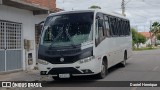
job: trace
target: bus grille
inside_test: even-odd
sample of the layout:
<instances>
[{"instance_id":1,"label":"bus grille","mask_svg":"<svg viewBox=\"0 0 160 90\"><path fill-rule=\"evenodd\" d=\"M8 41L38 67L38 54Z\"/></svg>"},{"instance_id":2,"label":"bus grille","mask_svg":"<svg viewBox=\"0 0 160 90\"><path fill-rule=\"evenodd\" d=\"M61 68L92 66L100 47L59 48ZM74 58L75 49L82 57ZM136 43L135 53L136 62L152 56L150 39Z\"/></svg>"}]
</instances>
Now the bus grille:
<instances>
[{"instance_id":1,"label":"bus grille","mask_svg":"<svg viewBox=\"0 0 160 90\"><path fill-rule=\"evenodd\" d=\"M56 55L54 56L59 55L68 55L75 54L81 51L80 49L76 50L72 50L62 51L51 51L53 50L49 51L49 50L45 52L49 55Z\"/></svg>"},{"instance_id":2,"label":"bus grille","mask_svg":"<svg viewBox=\"0 0 160 90\"><path fill-rule=\"evenodd\" d=\"M53 68L47 73L52 75L59 74L69 73L72 74L82 74L80 71L72 67L66 67L62 68Z\"/></svg>"},{"instance_id":3,"label":"bus grille","mask_svg":"<svg viewBox=\"0 0 160 90\"><path fill-rule=\"evenodd\" d=\"M52 64L68 64L76 62L78 60L79 60L78 56L64 56L63 59L64 57L64 61L60 61L60 58L63 58L61 57L45 57L45 61L46 60Z\"/></svg>"},{"instance_id":4,"label":"bus grille","mask_svg":"<svg viewBox=\"0 0 160 90\"><path fill-rule=\"evenodd\" d=\"M43 51L39 51L38 58L39 59L40 59L50 62L52 64L67 64L74 63L79 60L85 58L89 57L93 55L93 47L89 47L91 48L82 49L84 50L79 49L65 50L64 51L60 50L46 50L43 54ZM65 60L59 60L63 58Z\"/></svg>"}]
</instances>

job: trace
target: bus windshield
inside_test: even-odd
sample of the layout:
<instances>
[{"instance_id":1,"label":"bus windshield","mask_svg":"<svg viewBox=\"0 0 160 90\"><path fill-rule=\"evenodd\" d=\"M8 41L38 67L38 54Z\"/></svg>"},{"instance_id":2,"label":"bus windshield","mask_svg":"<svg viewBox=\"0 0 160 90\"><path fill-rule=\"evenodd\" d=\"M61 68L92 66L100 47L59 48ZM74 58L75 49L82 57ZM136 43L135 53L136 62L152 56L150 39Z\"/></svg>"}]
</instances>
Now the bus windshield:
<instances>
[{"instance_id":1,"label":"bus windshield","mask_svg":"<svg viewBox=\"0 0 160 90\"><path fill-rule=\"evenodd\" d=\"M78 45L82 43L87 41L91 41L93 39L92 35L93 36L92 30L93 24L93 12L86 12L82 13L77 13L63 14L59 15L51 16L47 18L45 23L44 26L43 35L41 41L42 39L42 44L45 46L57 47L62 46L69 46Z\"/></svg>"}]
</instances>

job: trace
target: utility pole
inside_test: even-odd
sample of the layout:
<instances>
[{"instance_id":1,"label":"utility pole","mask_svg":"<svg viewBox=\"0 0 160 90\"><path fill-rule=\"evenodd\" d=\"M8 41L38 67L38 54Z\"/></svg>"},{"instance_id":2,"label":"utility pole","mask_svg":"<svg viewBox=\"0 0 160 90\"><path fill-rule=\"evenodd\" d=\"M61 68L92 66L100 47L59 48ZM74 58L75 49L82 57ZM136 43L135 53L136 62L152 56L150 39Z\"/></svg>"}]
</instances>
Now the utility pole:
<instances>
[{"instance_id":1,"label":"utility pole","mask_svg":"<svg viewBox=\"0 0 160 90\"><path fill-rule=\"evenodd\" d=\"M48 0L48 14L50 14L51 13L50 8L50 0Z\"/></svg>"},{"instance_id":2,"label":"utility pole","mask_svg":"<svg viewBox=\"0 0 160 90\"><path fill-rule=\"evenodd\" d=\"M152 22L150 19L150 29L149 33L150 33L151 45L153 44L152 37L152 31L151 33L152 25L151 26Z\"/></svg>"},{"instance_id":3,"label":"utility pole","mask_svg":"<svg viewBox=\"0 0 160 90\"><path fill-rule=\"evenodd\" d=\"M122 1L121 7L122 11L122 15L125 16L126 16L125 13L125 1L123 0Z\"/></svg>"}]
</instances>

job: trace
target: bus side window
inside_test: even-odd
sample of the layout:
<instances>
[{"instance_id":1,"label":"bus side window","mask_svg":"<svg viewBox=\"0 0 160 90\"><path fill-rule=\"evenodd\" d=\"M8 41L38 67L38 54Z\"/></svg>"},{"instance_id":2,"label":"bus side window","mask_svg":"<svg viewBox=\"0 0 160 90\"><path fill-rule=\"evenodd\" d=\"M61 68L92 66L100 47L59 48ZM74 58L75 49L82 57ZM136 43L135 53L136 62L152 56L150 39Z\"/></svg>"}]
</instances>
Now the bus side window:
<instances>
[{"instance_id":1,"label":"bus side window","mask_svg":"<svg viewBox=\"0 0 160 90\"><path fill-rule=\"evenodd\" d=\"M52 37L51 28L50 27L46 27L47 29L45 32L45 36L44 34L45 38L44 36L44 42L48 42L52 41Z\"/></svg>"},{"instance_id":2,"label":"bus side window","mask_svg":"<svg viewBox=\"0 0 160 90\"><path fill-rule=\"evenodd\" d=\"M110 31L109 32L110 36L113 36L113 33L112 22L110 15L108 18L110 19L108 20L109 22Z\"/></svg>"},{"instance_id":3,"label":"bus side window","mask_svg":"<svg viewBox=\"0 0 160 90\"><path fill-rule=\"evenodd\" d=\"M105 31L104 29L105 35L106 37L110 37L110 32L109 23L108 16L106 15L104 15L104 18L105 22L104 20L105 27Z\"/></svg>"},{"instance_id":4,"label":"bus side window","mask_svg":"<svg viewBox=\"0 0 160 90\"><path fill-rule=\"evenodd\" d=\"M96 20L96 47L103 39L104 41L105 36L104 29L104 21L103 14L99 13L97 13Z\"/></svg>"},{"instance_id":5,"label":"bus side window","mask_svg":"<svg viewBox=\"0 0 160 90\"><path fill-rule=\"evenodd\" d=\"M128 28L127 21L125 21L125 35L129 34L128 33Z\"/></svg>"},{"instance_id":6,"label":"bus side window","mask_svg":"<svg viewBox=\"0 0 160 90\"><path fill-rule=\"evenodd\" d=\"M118 21L118 36L121 36L121 29L120 25L121 23L119 18Z\"/></svg>"},{"instance_id":7,"label":"bus side window","mask_svg":"<svg viewBox=\"0 0 160 90\"><path fill-rule=\"evenodd\" d=\"M115 24L114 22L115 31L115 35L116 37L118 33L116 32L118 31L117 28L117 24L118 26L117 22L117 18L115 18Z\"/></svg>"},{"instance_id":8,"label":"bus side window","mask_svg":"<svg viewBox=\"0 0 160 90\"><path fill-rule=\"evenodd\" d=\"M114 38L116 35L116 20L113 16L111 20L111 25L112 31Z\"/></svg>"},{"instance_id":9,"label":"bus side window","mask_svg":"<svg viewBox=\"0 0 160 90\"><path fill-rule=\"evenodd\" d=\"M130 28L130 22L128 20L127 24L128 22L128 28L129 32L128 30L128 35L130 35L130 31L131 33Z\"/></svg>"},{"instance_id":10,"label":"bus side window","mask_svg":"<svg viewBox=\"0 0 160 90\"><path fill-rule=\"evenodd\" d=\"M122 34L124 37L124 20L122 20L121 29L122 27Z\"/></svg>"},{"instance_id":11,"label":"bus side window","mask_svg":"<svg viewBox=\"0 0 160 90\"><path fill-rule=\"evenodd\" d=\"M122 37L123 35L123 20L119 21L121 22L120 27L121 31L120 32Z\"/></svg>"},{"instance_id":12,"label":"bus side window","mask_svg":"<svg viewBox=\"0 0 160 90\"><path fill-rule=\"evenodd\" d=\"M124 34L126 37L127 33L126 35L127 29L127 25L125 20L124 22Z\"/></svg>"},{"instance_id":13,"label":"bus side window","mask_svg":"<svg viewBox=\"0 0 160 90\"><path fill-rule=\"evenodd\" d=\"M129 21L127 21L127 32L128 30L127 35L130 35L130 28Z\"/></svg>"},{"instance_id":14,"label":"bus side window","mask_svg":"<svg viewBox=\"0 0 160 90\"><path fill-rule=\"evenodd\" d=\"M103 20L101 19L99 20L98 21L98 35L101 42L104 37L104 33Z\"/></svg>"}]
</instances>

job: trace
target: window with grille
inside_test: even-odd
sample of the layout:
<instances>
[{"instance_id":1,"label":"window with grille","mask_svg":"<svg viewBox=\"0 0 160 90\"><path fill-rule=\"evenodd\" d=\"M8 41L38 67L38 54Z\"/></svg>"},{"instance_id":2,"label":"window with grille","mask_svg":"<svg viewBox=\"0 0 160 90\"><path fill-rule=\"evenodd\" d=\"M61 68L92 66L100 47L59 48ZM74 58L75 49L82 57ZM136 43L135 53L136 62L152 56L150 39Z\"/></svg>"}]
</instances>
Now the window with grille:
<instances>
[{"instance_id":1,"label":"window with grille","mask_svg":"<svg viewBox=\"0 0 160 90\"><path fill-rule=\"evenodd\" d=\"M21 35L22 28L22 24L13 22L5 21L0 21L0 49L21 49L21 39L22 35L21 37L22 33Z\"/></svg>"},{"instance_id":2,"label":"window with grille","mask_svg":"<svg viewBox=\"0 0 160 90\"><path fill-rule=\"evenodd\" d=\"M5 49L5 43L4 39L6 38L4 38L5 28L5 23L0 21L0 49Z\"/></svg>"}]
</instances>

